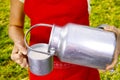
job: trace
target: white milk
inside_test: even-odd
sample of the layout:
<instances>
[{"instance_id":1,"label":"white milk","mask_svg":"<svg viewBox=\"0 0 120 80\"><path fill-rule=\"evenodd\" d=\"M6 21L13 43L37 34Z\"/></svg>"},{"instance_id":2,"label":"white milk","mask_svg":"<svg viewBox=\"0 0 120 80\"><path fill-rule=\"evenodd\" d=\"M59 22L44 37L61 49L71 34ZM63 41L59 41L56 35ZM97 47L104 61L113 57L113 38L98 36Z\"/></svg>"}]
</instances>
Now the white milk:
<instances>
[{"instance_id":1,"label":"white milk","mask_svg":"<svg viewBox=\"0 0 120 80\"><path fill-rule=\"evenodd\" d=\"M41 60L47 59L50 55L45 54L33 51L30 51L28 55L29 57L29 58ZM39 48L34 48L34 50L45 52L48 52L48 47L37 47Z\"/></svg>"}]
</instances>

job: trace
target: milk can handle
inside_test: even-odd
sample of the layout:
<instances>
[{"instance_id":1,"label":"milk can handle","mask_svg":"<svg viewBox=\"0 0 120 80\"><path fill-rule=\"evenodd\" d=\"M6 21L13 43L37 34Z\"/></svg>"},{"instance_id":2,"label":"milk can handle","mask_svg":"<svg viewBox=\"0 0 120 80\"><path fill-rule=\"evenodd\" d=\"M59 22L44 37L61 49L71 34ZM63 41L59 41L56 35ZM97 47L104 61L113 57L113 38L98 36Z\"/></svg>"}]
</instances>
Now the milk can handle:
<instances>
[{"instance_id":1,"label":"milk can handle","mask_svg":"<svg viewBox=\"0 0 120 80\"><path fill-rule=\"evenodd\" d=\"M49 55L53 55L52 54L40 51L32 49L28 44L26 38L29 32L34 28L42 26L50 27L54 27L54 25L41 23L40 24L36 24L30 27L26 33L24 39L24 40L26 47L33 51L45 54Z\"/></svg>"},{"instance_id":2,"label":"milk can handle","mask_svg":"<svg viewBox=\"0 0 120 80\"><path fill-rule=\"evenodd\" d=\"M104 24L100 25L96 28L103 29L105 28L103 27L109 26L107 24Z\"/></svg>"}]
</instances>

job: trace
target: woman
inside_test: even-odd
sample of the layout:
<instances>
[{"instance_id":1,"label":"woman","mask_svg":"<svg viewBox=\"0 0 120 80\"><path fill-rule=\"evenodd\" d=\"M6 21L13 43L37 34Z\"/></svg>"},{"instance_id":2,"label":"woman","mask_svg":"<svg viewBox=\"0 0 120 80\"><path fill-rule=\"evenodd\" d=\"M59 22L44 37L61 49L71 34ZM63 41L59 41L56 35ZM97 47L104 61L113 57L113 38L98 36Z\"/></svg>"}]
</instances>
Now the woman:
<instances>
[{"instance_id":1,"label":"woman","mask_svg":"<svg viewBox=\"0 0 120 80\"><path fill-rule=\"evenodd\" d=\"M19 64L22 67L28 67L28 65L26 55L27 54L26 49L23 38L24 38L24 30L23 32L24 24L24 18L25 14L29 17L31 21L31 25L33 25L39 23L56 24L61 26L66 24L67 23L71 22L73 23L85 25L89 25L89 18L88 9L87 0L26 0L24 1L26 2L22 3L18 0L11 0L10 22L9 30L9 34L10 38L14 41L14 47L11 56L12 60ZM90 80L100 80L99 74L97 70L96 69L80 66L75 65L61 62L55 55L54 58L54 67L53 71L49 74L44 76L37 76L32 73L29 71L30 80L43 80L41 79L48 80ZM44 27L40 27L31 31L30 44L31 45L38 43L48 43L50 34L51 28ZM120 48L118 45L117 45L113 62L112 64L107 66L106 69L106 70L110 69L114 67L117 61L118 56ZM117 44L119 44L120 42L120 30L119 30L114 27L107 26L106 28L105 26L105 30L107 30L115 32L117 37ZM42 35L44 36L37 36L39 35L43 34Z\"/></svg>"}]
</instances>

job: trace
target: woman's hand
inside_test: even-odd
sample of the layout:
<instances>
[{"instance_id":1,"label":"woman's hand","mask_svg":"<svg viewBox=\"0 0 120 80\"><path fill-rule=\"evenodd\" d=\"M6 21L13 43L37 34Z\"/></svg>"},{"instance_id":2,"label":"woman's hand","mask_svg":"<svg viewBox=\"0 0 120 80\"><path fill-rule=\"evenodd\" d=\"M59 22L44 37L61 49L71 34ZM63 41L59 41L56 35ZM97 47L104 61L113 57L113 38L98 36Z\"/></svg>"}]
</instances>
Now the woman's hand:
<instances>
[{"instance_id":1,"label":"woman's hand","mask_svg":"<svg viewBox=\"0 0 120 80\"><path fill-rule=\"evenodd\" d=\"M26 57L27 54L27 50L23 42L16 42L14 45L14 47L11 55L11 59L21 66L21 67L25 67L24 68L28 67L27 55Z\"/></svg>"},{"instance_id":2,"label":"woman's hand","mask_svg":"<svg viewBox=\"0 0 120 80\"><path fill-rule=\"evenodd\" d=\"M117 27L111 26L107 26L103 28L105 29L104 30L110 31L115 33L116 37L116 47L115 52L113 58L113 60L111 64L106 66L106 70L109 70L115 68L113 67L117 64L119 53L120 55L120 29L115 28Z\"/></svg>"}]
</instances>

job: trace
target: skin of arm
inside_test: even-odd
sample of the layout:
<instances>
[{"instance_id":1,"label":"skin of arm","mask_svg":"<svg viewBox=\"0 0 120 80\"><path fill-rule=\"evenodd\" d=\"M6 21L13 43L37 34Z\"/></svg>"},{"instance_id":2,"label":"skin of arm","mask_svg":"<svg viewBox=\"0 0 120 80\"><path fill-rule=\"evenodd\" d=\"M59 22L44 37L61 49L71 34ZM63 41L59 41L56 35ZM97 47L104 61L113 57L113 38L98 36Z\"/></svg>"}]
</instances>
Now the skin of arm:
<instances>
[{"instance_id":1,"label":"skin of arm","mask_svg":"<svg viewBox=\"0 0 120 80\"><path fill-rule=\"evenodd\" d=\"M26 67L28 66L26 54L27 54L27 50L25 45L24 42L24 32L23 28L24 24L24 18L25 16L23 8L24 7L23 3L18 0L10 0L10 6L11 4L10 11L10 16L9 27L8 31L9 37L13 40L14 44L13 51L12 49L11 59L17 63L22 67Z\"/></svg>"}]
</instances>

